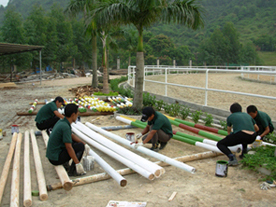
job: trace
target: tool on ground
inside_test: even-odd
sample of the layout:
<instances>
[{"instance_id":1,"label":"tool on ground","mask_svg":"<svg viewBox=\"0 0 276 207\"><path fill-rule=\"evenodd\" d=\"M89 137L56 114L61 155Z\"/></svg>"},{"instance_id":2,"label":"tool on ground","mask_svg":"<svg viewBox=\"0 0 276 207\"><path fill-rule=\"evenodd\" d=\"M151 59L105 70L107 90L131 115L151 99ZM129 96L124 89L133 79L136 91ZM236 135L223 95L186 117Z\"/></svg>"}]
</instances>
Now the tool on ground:
<instances>
[{"instance_id":1,"label":"tool on ground","mask_svg":"<svg viewBox=\"0 0 276 207\"><path fill-rule=\"evenodd\" d=\"M263 190L267 190L273 187L276 187L276 181L273 181L273 184L269 183L266 181L267 182L262 182L264 183L260 184L261 189Z\"/></svg>"}]
</instances>

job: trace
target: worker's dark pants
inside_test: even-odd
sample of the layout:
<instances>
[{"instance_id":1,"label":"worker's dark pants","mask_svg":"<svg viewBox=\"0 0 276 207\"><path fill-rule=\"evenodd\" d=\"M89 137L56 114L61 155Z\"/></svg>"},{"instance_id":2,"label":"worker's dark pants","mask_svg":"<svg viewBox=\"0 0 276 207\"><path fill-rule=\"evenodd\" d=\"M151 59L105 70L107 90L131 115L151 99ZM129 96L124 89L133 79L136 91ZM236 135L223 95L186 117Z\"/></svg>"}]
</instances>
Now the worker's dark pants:
<instances>
[{"instance_id":1,"label":"worker's dark pants","mask_svg":"<svg viewBox=\"0 0 276 207\"><path fill-rule=\"evenodd\" d=\"M258 134L254 133L251 135L241 131L238 132L234 134L227 135L224 139L220 140L217 144L217 146L225 155L229 157L230 154L232 154L228 147L230 146L234 146L240 144L242 144L242 152L245 153L247 152L247 145L253 143L255 140L257 135Z\"/></svg>"},{"instance_id":2,"label":"worker's dark pants","mask_svg":"<svg viewBox=\"0 0 276 207\"><path fill-rule=\"evenodd\" d=\"M154 147L156 146L158 142L165 142L165 143L169 141L171 139L170 135L165 133L163 130L159 129L153 136L151 140L148 141L148 143L152 143L153 148ZM142 140L144 141L146 139L147 135L143 136ZM151 124L150 127L150 131L151 131L153 126Z\"/></svg>"},{"instance_id":3,"label":"worker's dark pants","mask_svg":"<svg viewBox=\"0 0 276 207\"><path fill-rule=\"evenodd\" d=\"M39 124L40 123L36 123L37 128L40 130L45 130L45 129L47 130L54 127L54 126L57 122L58 120L59 122L60 118L56 116L53 117L53 118L46 120Z\"/></svg>"},{"instance_id":4,"label":"worker's dark pants","mask_svg":"<svg viewBox=\"0 0 276 207\"><path fill-rule=\"evenodd\" d=\"M54 165L61 165L69 161L71 158L68 153L66 149L65 149L60 153L59 158L57 161L51 160L49 158L50 163ZM80 142L78 143L73 141L72 146L79 161L81 161L82 156L84 151L84 144ZM73 161L70 167L70 170L71 172L75 170L75 165L74 161Z\"/></svg>"}]
</instances>

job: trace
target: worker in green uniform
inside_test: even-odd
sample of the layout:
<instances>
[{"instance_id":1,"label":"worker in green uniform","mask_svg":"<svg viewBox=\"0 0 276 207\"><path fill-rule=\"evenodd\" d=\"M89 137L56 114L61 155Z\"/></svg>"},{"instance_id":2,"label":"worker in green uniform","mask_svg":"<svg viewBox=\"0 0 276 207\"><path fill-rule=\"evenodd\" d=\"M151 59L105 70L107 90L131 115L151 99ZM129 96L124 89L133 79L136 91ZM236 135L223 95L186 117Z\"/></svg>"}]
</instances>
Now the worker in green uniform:
<instances>
[{"instance_id":1,"label":"worker in green uniform","mask_svg":"<svg viewBox=\"0 0 276 207\"><path fill-rule=\"evenodd\" d=\"M60 108L63 104L64 106L64 101L62 97L58 96L59 97L56 97L54 101L50 102L42 107L41 108L38 112L36 117L35 119L36 125L39 130L46 130L47 134L49 135L52 130L53 126L57 123L57 121L64 118L64 116L58 112L58 108Z\"/></svg>"},{"instance_id":2,"label":"worker in green uniform","mask_svg":"<svg viewBox=\"0 0 276 207\"><path fill-rule=\"evenodd\" d=\"M256 131L259 131L258 127L252 117L251 117L246 113L242 112L242 108L240 104L239 103L235 103L230 106L230 109L231 115L227 117L227 129L228 135L217 143L217 146L221 151L223 153L229 158L229 166L234 166L238 165L238 162L235 155L230 151L228 147L230 146L234 146L240 144L242 144L242 153L240 156L241 159L247 152L247 145L253 143L255 140L257 135ZM233 127L233 132L231 133L232 129Z\"/></svg>"},{"instance_id":3,"label":"worker in green uniform","mask_svg":"<svg viewBox=\"0 0 276 207\"><path fill-rule=\"evenodd\" d=\"M83 168L82 164L80 162L84 152L89 154L90 147L81 140L76 135L72 134L71 127L71 123L76 121L78 116L78 106L74 104L68 104L65 108L65 118L58 121L54 127L52 132L49 138L47 147L46 156L52 165L68 165L68 161L72 159L73 161L70 167L68 166L68 172L69 176L73 176L82 175L86 173Z\"/></svg>"},{"instance_id":4,"label":"worker in green uniform","mask_svg":"<svg viewBox=\"0 0 276 207\"><path fill-rule=\"evenodd\" d=\"M142 141L141 143L136 144L135 148L136 147L140 146L146 143L152 143L152 147L149 149L156 151L164 149L166 145L173 135L172 128L168 118L159 112L155 111L152 107L145 107L142 111L142 116L141 121L145 122L148 121L147 125L142 132L137 135L136 138L139 139L143 136ZM159 146L159 142L160 144L160 148L158 148Z\"/></svg>"},{"instance_id":5,"label":"worker in green uniform","mask_svg":"<svg viewBox=\"0 0 276 207\"><path fill-rule=\"evenodd\" d=\"M268 134L273 132L274 131L274 127L269 116L269 115L264 112L257 110L257 108L255 105L251 105L247 107L247 112L255 121L259 128L259 131L256 133L258 134L257 139L259 140L263 140L264 136Z\"/></svg>"}]
</instances>

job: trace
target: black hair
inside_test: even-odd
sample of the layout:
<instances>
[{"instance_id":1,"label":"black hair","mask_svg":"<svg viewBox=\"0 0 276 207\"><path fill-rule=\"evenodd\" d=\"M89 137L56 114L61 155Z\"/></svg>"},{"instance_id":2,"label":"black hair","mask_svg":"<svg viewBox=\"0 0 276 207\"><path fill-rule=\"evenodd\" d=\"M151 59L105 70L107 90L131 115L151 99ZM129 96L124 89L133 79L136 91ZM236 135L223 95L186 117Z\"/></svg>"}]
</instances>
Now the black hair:
<instances>
[{"instance_id":1,"label":"black hair","mask_svg":"<svg viewBox=\"0 0 276 207\"><path fill-rule=\"evenodd\" d=\"M155 114L155 110L151 107L145 107L142 111L142 113L148 116L149 117L153 114Z\"/></svg>"},{"instance_id":2,"label":"black hair","mask_svg":"<svg viewBox=\"0 0 276 207\"><path fill-rule=\"evenodd\" d=\"M242 108L240 104L238 103L233 103L230 107L230 111L231 113L240 112L242 111Z\"/></svg>"},{"instance_id":3,"label":"black hair","mask_svg":"<svg viewBox=\"0 0 276 207\"><path fill-rule=\"evenodd\" d=\"M74 104L70 103L72 104L67 104L65 108L65 116L69 118L70 118L73 113L77 113L78 111L78 106L75 104Z\"/></svg>"},{"instance_id":4,"label":"black hair","mask_svg":"<svg viewBox=\"0 0 276 207\"><path fill-rule=\"evenodd\" d=\"M253 113L257 112L257 107L255 105L251 105L247 107L247 113L249 113L253 112Z\"/></svg>"},{"instance_id":5,"label":"black hair","mask_svg":"<svg viewBox=\"0 0 276 207\"><path fill-rule=\"evenodd\" d=\"M55 103L57 101L61 103L64 103L64 99L62 98L63 97L57 96L54 101Z\"/></svg>"}]
</instances>

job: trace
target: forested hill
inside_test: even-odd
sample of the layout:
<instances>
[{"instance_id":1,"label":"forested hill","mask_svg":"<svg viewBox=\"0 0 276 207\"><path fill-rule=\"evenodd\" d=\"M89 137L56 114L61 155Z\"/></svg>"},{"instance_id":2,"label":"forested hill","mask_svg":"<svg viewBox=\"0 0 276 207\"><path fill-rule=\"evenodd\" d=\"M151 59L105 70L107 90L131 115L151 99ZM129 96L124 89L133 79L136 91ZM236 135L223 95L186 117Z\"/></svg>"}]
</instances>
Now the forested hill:
<instances>
[{"instance_id":1,"label":"forested hill","mask_svg":"<svg viewBox=\"0 0 276 207\"><path fill-rule=\"evenodd\" d=\"M210 36L210 35L216 28L221 27L227 22L232 21L239 33L241 42L249 41L253 41L259 38L260 36L265 34L270 36L275 39L276 35L276 17L275 13L276 9L276 0L202 0L197 2L203 5L205 11L204 14L205 27L202 29L194 31L178 25L167 25L157 24L148 29L155 34L163 34L170 37L176 45L189 45L191 49L195 49L203 39ZM45 10L49 10L54 3L58 4L65 8L69 1L70 0L11 0L6 8L0 7L0 24L3 19L3 15L7 7L14 6L18 12L22 14L23 18L25 18L31 10L34 4L42 5Z\"/></svg>"}]
</instances>

